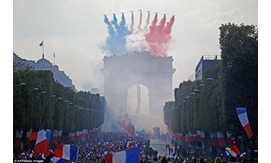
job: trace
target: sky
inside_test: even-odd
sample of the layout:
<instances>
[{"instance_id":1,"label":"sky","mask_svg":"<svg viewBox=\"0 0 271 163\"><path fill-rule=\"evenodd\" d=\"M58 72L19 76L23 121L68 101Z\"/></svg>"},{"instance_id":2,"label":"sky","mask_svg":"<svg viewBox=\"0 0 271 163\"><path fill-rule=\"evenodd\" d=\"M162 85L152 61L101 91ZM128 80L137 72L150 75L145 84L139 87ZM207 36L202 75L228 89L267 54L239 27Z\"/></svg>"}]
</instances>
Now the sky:
<instances>
[{"instance_id":1,"label":"sky","mask_svg":"<svg viewBox=\"0 0 271 163\"><path fill-rule=\"evenodd\" d=\"M171 35L171 39L167 55L173 57L173 66L176 70L173 76L173 89L179 86L182 81L194 78L194 74L195 68L202 55L220 55L219 40L219 26L229 22L239 24L243 23L249 25L258 25L258 1L254 0L193 0L180 1L174 0L78 0L13 0L13 51L18 54L21 58L32 60L37 60L41 58L42 54L42 48L38 45L44 40L44 46L45 58L54 63L71 78L77 90L89 91L93 88L98 88L103 91L103 75L101 70L103 67L103 59L105 55L102 48L105 44L108 35L107 30L107 26L104 22L104 14L106 14L111 21L114 12L119 21L123 11L128 28L131 23L131 15L130 11L134 11L134 22L136 27L139 22L139 10L142 10L143 18L143 26L146 20L148 10L152 20L156 11L158 14L158 21L162 20L163 14L167 14L167 21L171 16L175 15L175 21L172 28ZM53 56L55 52L55 59Z\"/></svg>"}]
</instances>

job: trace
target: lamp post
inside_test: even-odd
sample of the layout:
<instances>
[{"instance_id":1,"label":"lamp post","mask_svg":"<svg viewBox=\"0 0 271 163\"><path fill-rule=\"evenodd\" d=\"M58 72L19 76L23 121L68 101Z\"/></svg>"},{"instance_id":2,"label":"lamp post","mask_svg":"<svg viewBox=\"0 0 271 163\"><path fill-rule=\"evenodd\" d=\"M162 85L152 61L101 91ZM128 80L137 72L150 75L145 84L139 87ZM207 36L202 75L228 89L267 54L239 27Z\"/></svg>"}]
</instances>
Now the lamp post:
<instances>
[{"instance_id":1,"label":"lamp post","mask_svg":"<svg viewBox=\"0 0 271 163\"><path fill-rule=\"evenodd\" d=\"M27 120L29 120L28 124L30 125L28 126L37 127L39 126L34 126L38 124L37 116L36 113L39 114L35 108L34 110L34 106L37 106L33 104L36 104L37 92L38 94L39 89L40 88L36 87L32 89L31 89L29 93L30 98L29 101L30 105L29 103L29 109L27 109L27 113L31 116L28 117L31 117ZM38 108L40 107L38 104Z\"/></svg>"},{"instance_id":2,"label":"lamp post","mask_svg":"<svg viewBox=\"0 0 271 163\"><path fill-rule=\"evenodd\" d=\"M58 107L56 106L58 101L60 100L64 100L63 99L61 96L57 98L56 99L53 104L54 108L54 113L53 120L54 118L53 125L55 129L61 129L60 126L60 124L56 122L60 121L58 119L58 118L60 114L59 111ZM55 97L57 96L52 96Z\"/></svg>"},{"instance_id":3,"label":"lamp post","mask_svg":"<svg viewBox=\"0 0 271 163\"><path fill-rule=\"evenodd\" d=\"M44 118L45 114L45 109L43 109L44 107L44 96L46 93L46 91L41 91L41 94L39 95L43 96L39 99L39 123L41 126L44 122L45 116Z\"/></svg>"}]
</instances>

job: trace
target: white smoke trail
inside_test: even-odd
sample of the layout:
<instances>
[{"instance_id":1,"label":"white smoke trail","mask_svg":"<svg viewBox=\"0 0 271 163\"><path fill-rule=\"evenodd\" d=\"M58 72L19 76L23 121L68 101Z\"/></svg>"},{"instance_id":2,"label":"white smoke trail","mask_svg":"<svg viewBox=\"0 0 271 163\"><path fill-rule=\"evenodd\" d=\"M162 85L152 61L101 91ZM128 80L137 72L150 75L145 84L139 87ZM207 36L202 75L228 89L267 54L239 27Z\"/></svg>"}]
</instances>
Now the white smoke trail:
<instances>
[{"instance_id":1,"label":"white smoke trail","mask_svg":"<svg viewBox=\"0 0 271 163\"><path fill-rule=\"evenodd\" d=\"M133 32L134 28L133 30L134 22L134 18L133 11L131 11L131 20L130 31Z\"/></svg>"},{"instance_id":2,"label":"white smoke trail","mask_svg":"<svg viewBox=\"0 0 271 163\"><path fill-rule=\"evenodd\" d=\"M150 11L148 11L148 14L146 22L145 28L144 28L146 32L148 29L148 27L150 19Z\"/></svg>"},{"instance_id":3,"label":"white smoke trail","mask_svg":"<svg viewBox=\"0 0 271 163\"><path fill-rule=\"evenodd\" d=\"M142 19L142 10L138 10L140 11L139 23L138 28L139 31L143 30L141 29Z\"/></svg>"}]
</instances>

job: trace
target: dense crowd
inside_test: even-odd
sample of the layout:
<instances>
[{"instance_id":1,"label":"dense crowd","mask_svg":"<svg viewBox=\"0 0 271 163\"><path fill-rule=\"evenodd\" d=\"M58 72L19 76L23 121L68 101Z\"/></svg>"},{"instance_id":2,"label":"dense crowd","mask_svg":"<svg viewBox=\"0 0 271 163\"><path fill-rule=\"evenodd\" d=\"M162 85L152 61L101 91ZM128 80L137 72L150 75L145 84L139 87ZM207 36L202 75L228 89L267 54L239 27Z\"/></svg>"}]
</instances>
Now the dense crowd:
<instances>
[{"instance_id":1,"label":"dense crowd","mask_svg":"<svg viewBox=\"0 0 271 163\"><path fill-rule=\"evenodd\" d=\"M176 152L173 157L173 150L172 152L172 156L158 154L158 151L154 150L150 145L149 137L143 137L137 136L131 137L124 133L116 132L102 132L84 142L81 142L77 144L80 148L79 157L79 162L86 163L92 162L95 163L107 163L106 157L107 153L120 151L127 150L133 148L139 148L140 154L139 159L141 163L230 163L234 162L251 163L255 162L255 160L251 158L249 159L245 157L237 157L239 158L231 157L226 157L222 156L211 158L202 157L198 155L197 157L193 156L188 157L181 154L177 155Z\"/></svg>"},{"instance_id":2,"label":"dense crowd","mask_svg":"<svg viewBox=\"0 0 271 163\"><path fill-rule=\"evenodd\" d=\"M231 157L225 157L221 156L214 158L209 158L203 157L199 155L189 155L189 156L181 154L182 153L177 154L172 151L171 155L162 154L155 150L150 146L150 138L147 136L129 136L125 133L117 132L99 132L88 139L81 141L73 143L74 145L79 146L78 163L108 163L107 156L109 153L122 151L136 148L139 149L139 159L140 163L220 163L243 162L241 163L249 162L251 163L256 162L252 159L249 159L245 157L237 157L239 158ZM33 150L30 149L14 156L14 160L31 160L33 155ZM35 159L41 160L46 159L47 156L54 152L50 150L49 154L44 154Z\"/></svg>"}]
</instances>

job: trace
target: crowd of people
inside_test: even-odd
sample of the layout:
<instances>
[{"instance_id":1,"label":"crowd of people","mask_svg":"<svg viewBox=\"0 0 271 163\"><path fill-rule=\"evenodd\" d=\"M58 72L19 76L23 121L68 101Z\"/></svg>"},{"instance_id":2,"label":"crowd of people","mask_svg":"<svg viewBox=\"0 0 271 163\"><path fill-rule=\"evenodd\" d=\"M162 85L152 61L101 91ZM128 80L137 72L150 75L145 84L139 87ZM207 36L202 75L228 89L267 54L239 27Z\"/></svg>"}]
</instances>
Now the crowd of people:
<instances>
[{"instance_id":1,"label":"crowd of people","mask_svg":"<svg viewBox=\"0 0 271 163\"><path fill-rule=\"evenodd\" d=\"M219 157L209 158L204 157L199 155L195 156L192 155L188 156L181 153L175 154L172 150L172 155L163 155L159 154L159 151L155 150L151 147L150 141L150 137L146 136L129 136L125 133L119 132L100 132L83 141L74 142L73 144L79 147L78 160L79 163L108 163L107 155L110 153L133 149L138 148L139 152L139 162L142 163L217 163L248 162L255 162L255 160L244 157L223 157L221 154ZM24 160L27 158L31 161L33 150L30 149L14 156L14 160ZM46 154L44 154L35 159L42 160L47 158ZM54 152L50 150L51 154ZM168 149L168 145L166 145Z\"/></svg>"}]
</instances>

